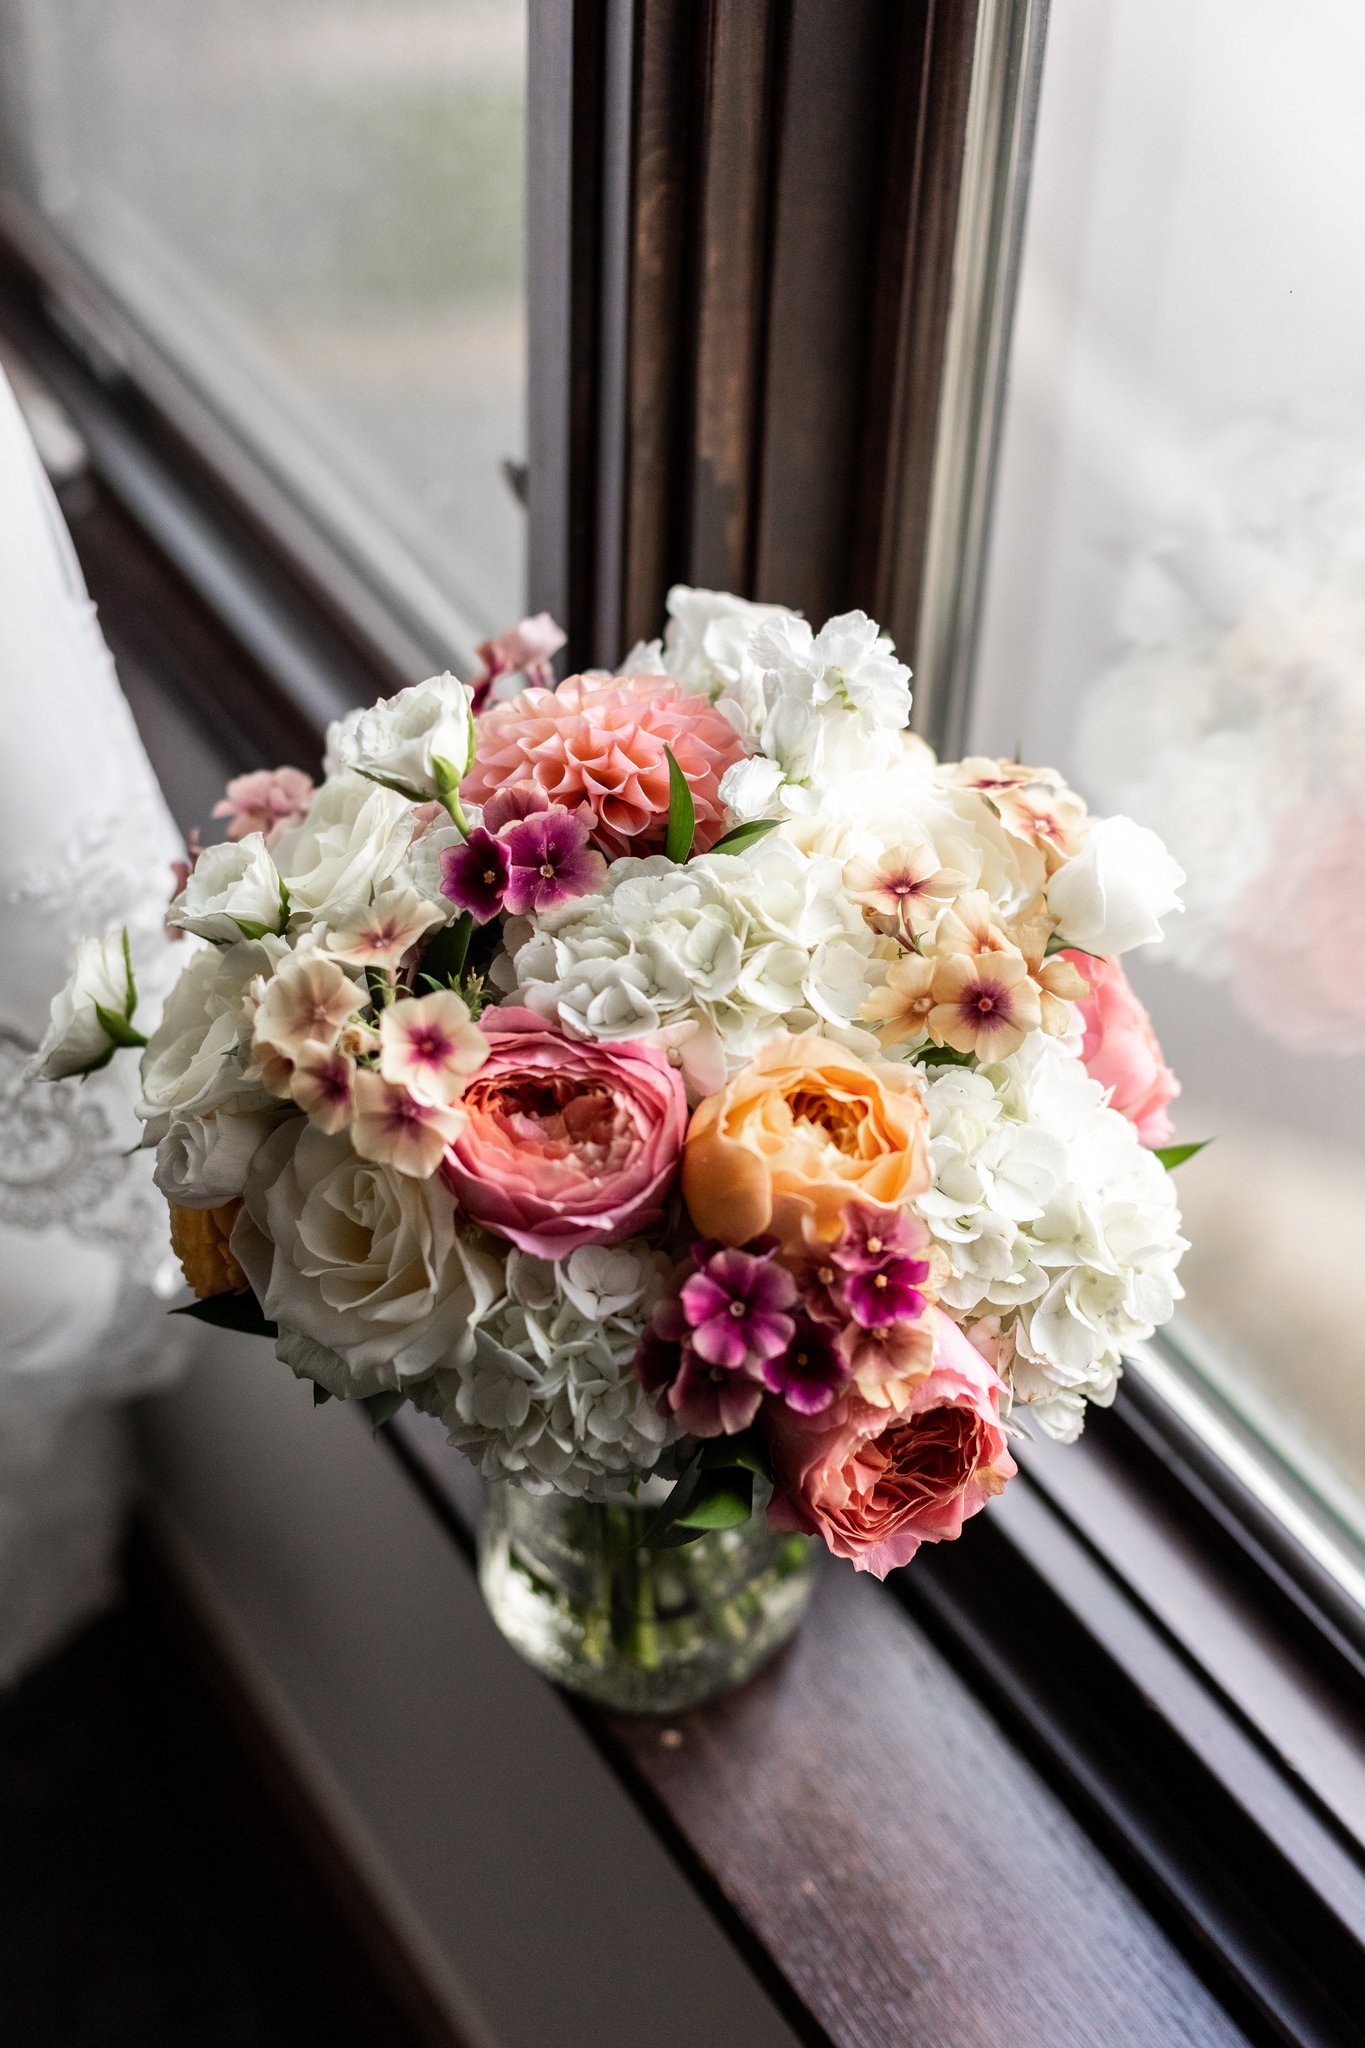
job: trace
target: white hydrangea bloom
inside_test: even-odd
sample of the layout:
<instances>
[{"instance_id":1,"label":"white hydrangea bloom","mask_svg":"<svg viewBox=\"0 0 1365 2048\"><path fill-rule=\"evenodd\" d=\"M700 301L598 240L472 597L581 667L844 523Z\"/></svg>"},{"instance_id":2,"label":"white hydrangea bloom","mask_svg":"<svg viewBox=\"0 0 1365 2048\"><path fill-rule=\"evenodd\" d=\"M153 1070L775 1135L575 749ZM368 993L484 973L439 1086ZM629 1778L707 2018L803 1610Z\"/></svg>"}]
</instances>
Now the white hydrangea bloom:
<instances>
[{"instance_id":1,"label":"white hydrangea bloom","mask_svg":"<svg viewBox=\"0 0 1365 2048\"><path fill-rule=\"evenodd\" d=\"M1146 1338L1169 1317L1182 1292L1176 1271L1185 1244L1172 1180L1070 1050L1036 1034L1013 1057L986 1070L920 1068L921 1088L929 1113L933 1184L916 1203L947 1260L941 1299L989 1354L1042 1428L1064 1441L1080 1433L1086 1401L1112 1401L1125 1347Z\"/></svg>"},{"instance_id":2,"label":"white hydrangea bloom","mask_svg":"<svg viewBox=\"0 0 1365 2048\"><path fill-rule=\"evenodd\" d=\"M737 854L709 854L679 866L661 856L615 862L600 892L509 928L508 980L522 1001L578 1038L631 1039L692 1021L717 1035L733 1073L778 1031L821 1031L875 1051L872 1039L854 1024L869 991L885 976L874 937L842 889L840 863L825 856L809 856L775 834Z\"/></svg>"},{"instance_id":3,"label":"white hydrangea bloom","mask_svg":"<svg viewBox=\"0 0 1365 2048\"><path fill-rule=\"evenodd\" d=\"M678 1432L661 1414L634 1374L633 1363L642 1333L667 1280L670 1263L641 1240L614 1247L582 1247L555 1265L512 1248L507 1257L505 1291L478 1319L473 1357L435 1375L414 1391L414 1402L443 1421L453 1445L477 1461L485 1478L512 1480L530 1492L601 1498L651 1470Z\"/></svg>"}]
</instances>

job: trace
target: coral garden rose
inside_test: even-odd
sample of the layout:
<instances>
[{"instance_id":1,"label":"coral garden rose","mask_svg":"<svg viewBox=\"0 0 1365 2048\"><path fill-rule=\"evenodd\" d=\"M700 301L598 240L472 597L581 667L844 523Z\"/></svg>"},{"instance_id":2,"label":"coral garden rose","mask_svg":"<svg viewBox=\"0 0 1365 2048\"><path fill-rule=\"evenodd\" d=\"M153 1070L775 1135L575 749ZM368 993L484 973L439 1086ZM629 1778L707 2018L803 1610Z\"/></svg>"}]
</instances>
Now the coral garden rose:
<instances>
[{"instance_id":1,"label":"coral garden rose","mask_svg":"<svg viewBox=\"0 0 1365 2048\"><path fill-rule=\"evenodd\" d=\"M873 1066L824 1037L782 1035L771 1040L743 1070L695 1111L687 1136L682 1175L683 1194L699 1232L736 1246L771 1232L788 1253L837 1239L851 1198L887 1209L899 1208L929 1184L926 1112L909 1074L888 1065Z\"/></svg>"},{"instance_id":2,"label":"coral garden rose","mask_svg":"<svg viewBox=\"0 0 1365 2048\"><path fill-rule=\"evenodd\" d=\"M1167 1144L1174 1133L1167 1106L1180 1092L1180 1083L1166 1064L1146 1010L1129 983L1118 958L1068 954L1061 956L1072 961L1090 986L1079 1006L1084 1025L1083 1062L1091 1077L1109 1091L1111 1104L1135 1126L1140 1141L1149 1148Z\"/></svg>"},{"instance_id":3,"label":"coral garden rose","mask_svg":"<svg viewBox=\"0 0 1365 2048\"><path fill-rule=\"evenodd\" d=\"M566 1039L528 1009L505 1007L486 1012L481 1022L490 1052L461 1099L467 1121L447 1152L442 1172L465 1212L475 1221L536 1256L556 1261L584 1244L614 1244L657 1219L674 1179L686 1126L686 1098L681 1076L661 1049L641 1043L581 1043Z\"/></svg>"},{"instance_id":4,"label":"coral garden rose","mask_svg":"<svg viewBox=\"0 0 1365 2048\"><path fill-rule=\"evenodd\" d=\"M1000 1380L947 1314L934 1310L933 1366L912 1388L907 1405L898 1411L868 1404L852 1391L814 1416L774 1405L767 1413L775 1489L768 1517L773 1526L819 1535L833 1553L880 1578L911 1559L922 1542L950 1540L1016 1473L998 1414Z\"/></svg>"},{"instance_id":5,"label":"coral garden rose","mask_svg":"<svg viewBox=\"0 0 1365 2048\"><path fill-rule=\"evenodd\" d=\"M594 842L611 858L662 852L671 795L666 748L671 750L690 788L695 812L695 849L704 852L725 829L725 810L719 794L720 779L729 766L743 757L743 743L728 718L703 695L689 693L672 677L639 675L619 678L587 674L569 678L555 690L531 688L483 713L477 721L475 762L463 786L464 796L483 803L508 785L531 780L556 804L574 810L584 806L592 818Z\"/></svg>"}]
</instances>

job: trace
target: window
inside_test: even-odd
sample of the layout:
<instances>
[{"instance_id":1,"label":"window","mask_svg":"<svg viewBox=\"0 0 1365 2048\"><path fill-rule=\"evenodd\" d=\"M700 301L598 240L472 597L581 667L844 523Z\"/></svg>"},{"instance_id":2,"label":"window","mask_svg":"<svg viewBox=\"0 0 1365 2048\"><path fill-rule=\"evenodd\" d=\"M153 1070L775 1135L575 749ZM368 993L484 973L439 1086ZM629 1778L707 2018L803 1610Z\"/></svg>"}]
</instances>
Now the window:
<instances>
[{"instance_id":1,"label":"window","mask_svg":"<svg viewBox=\"0 0 1365 2048\"><path fill-rule=\"evenodd\" d=\"M348 547L450 646L464 649L521 613L524 578L523 516L511 473L525 456L524 160L526 0L134 0L3 0L5 178Z\"/></svg>"},{"instance_id":2,"label":"window","mask_svg":"<svg viewBox=\"0 0 1365 2048\"><path fill-rule=\"evenodd\" d=\"M1360 349L1365 143L1356 101L1365 63L1365 17L1334 0L1308 0L1290 12L1268 0L1106 0L1053 9L1043 83L971 727L978 744L1000 734L1071 775L1098 809L1126 811L1163 833L1189 874L1183 922L1134 974L1182 1082L1178 1137L1217 1141L1179 1174L1191 1246L1175 1345L1344 1526L1365 1537L1365 1435L1358 1269L1365 1224L1365 396Z\"/></svg>"}]
</instances>

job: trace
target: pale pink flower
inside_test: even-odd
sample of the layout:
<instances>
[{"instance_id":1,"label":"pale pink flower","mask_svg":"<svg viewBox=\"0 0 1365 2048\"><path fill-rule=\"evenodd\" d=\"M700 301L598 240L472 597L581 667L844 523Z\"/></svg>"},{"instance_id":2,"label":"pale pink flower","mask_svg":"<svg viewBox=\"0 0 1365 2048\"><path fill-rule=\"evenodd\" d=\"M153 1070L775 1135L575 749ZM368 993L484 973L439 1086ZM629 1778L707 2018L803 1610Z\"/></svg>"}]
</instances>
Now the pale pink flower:
<instances>
[{"instance_id":1,"label":"pale pink flower","mask_svg":"<svg viewBox=\"0 0 1365 2048\"><path fill-rule=\"evenodd\" d=\"M437 1105L418 1101L407 1089L394 1085L373 1071L360 1070L354 1079L354 1113L350 1140L360 1156L414 1178L428 1178L439 1168L447 1148L464 1128L465 1112L460 1104Z\"/></svg>"},{"instance_id":2,"label":"pale pink flower","mask_svg":"<svg viewBox=\"0 0 1365 2048\"><path fill-rule=\"evenodd\" d=\"M310 1043L331 1048L363 998L354 980L333 960L318 952L288 956L265 985L255 1014L253 1048L268 1047L277 1053L296 1059Z\"/></svg>"},{"instance_id":3,"label":"pale pink flower","mask_svg":"<svg viewBox=\"0 0 1365 2048\"><path fill-rule=\"evenodd\" d=\"M488 1041L471 1019L466 1003L451 990L437 990L424 997L398 999L383 1010L379 1019L380 1073L387 1082L405 1088L422 1103L445 1106L459 1099L471 1076L488 1060Z\"/></svg>"},{"instance_id":4,"label":"pale pink flower","mask_svg":"<svg viewBox=\"0 0 1365 2048\"><path fill-rule=\"evenodd\" d=\"M256 831L263 833L267 846L272 845L287 825L306 814L315 792L311 777L299 770L287 766L271 770L261 770L239 776L229 781L225 796L215 805L212 816L230 820L226 837L236 842Z\"/></svg>"},{"instance_id":5,"label":"pale pink flower","mask_svg":"<svg viewBox=\"0 0 1365 2048\"><path fill-rule=\"evenodd\" d=\"M663 850L670 803L670 779L665 749L671 750L689 786L694 806L696 851L705 851L725 829L726 813L718 791L723 772L745 755L741 739L723 712L670 677L584 675L568 678L557 690L531 689L484 712L477 722L475 763L462 788L467 797L483 803L509 784L532 780L551 801L570 809L584 808L591 817L594 841L610 857L654 854Z\"/></svg>"},{"instance_id":6,"label":"pale pink flower","mask_svg":"<svg viewBox=\"0 0 1365 2048\"><path fill-rule=\"evenodd\" d=\"M332 1134L344 1128L353 1114L356 1067L354 1060L338 1047L330 1048L315 1044L305 1047L290 1071L288 1093L297 1106L326 1133Z\"/></svg>"},{"instance_id":7,"label":"pale pink flower","mask_svg":"<svg viewBox=\"0 0 1365 2048\"><path fill-rule=\"evenodd\" d=\"M552 658L566 642L566 634L546 611L522 619L517 626L479 645L476 652L484 671L473 681L474 711L481 711L496 680L505 674L523 673L531 686L553 688Z\"/></svg>"},{"instance_id":8,"label":"pale pink flower","mask_svg":"<svg viewBox=\"0 0 1365 2048\"><path fill-rule=\"evenodd\" d=\"M403 957L432 927L441 922L441 912L407 886L384 891L370 905L356 907L326 939L327 950L335 957L352 964L395 969Z\"/></svg>"}]
</instances>

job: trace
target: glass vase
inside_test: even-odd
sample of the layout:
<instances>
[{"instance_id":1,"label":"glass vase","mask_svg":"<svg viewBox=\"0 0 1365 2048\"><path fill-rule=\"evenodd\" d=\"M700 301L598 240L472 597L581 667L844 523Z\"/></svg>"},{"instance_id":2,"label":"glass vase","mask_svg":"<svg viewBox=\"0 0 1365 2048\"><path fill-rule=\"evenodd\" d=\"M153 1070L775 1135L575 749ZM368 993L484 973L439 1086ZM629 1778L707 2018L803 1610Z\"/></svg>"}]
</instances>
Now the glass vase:
<instances>
[{"instance_id":1,"label":"glass vase","mask_svg":"<svg viewBox=\"0 0 1365 2048\"><path fill-rule=\"evenodd\" d=\"M502 1634L525 1659L557 1684L598 1703L622 1711L665 1714L681 1711L744 1683L795 1632L808 1605L820 1546L811 1539L772 1532L760 1512L739 1528L708 1532L686 1547L647 1548L641 1540L657 1509L652 1503L597 1504L555 1495L535 1496L507 1483L488 1486L479 1547L479 1577L485 1601Z\"/></svg>"}]
</instances>

